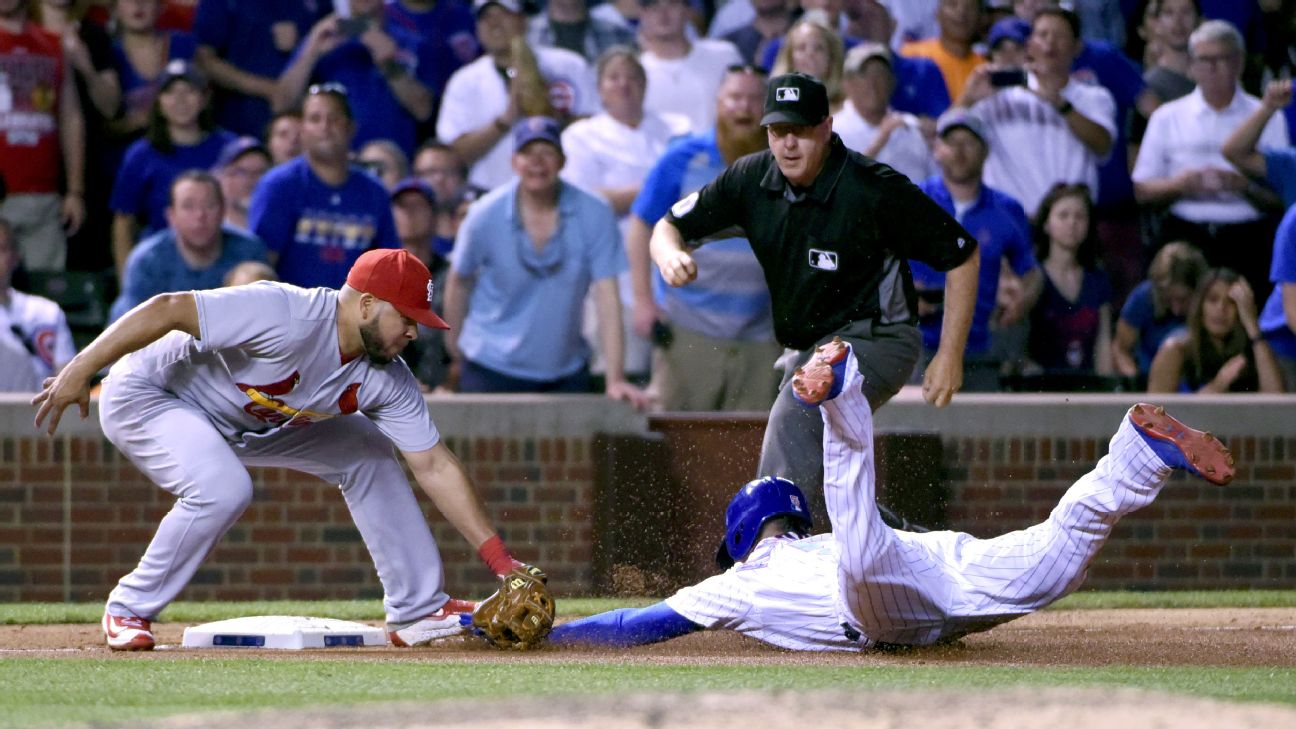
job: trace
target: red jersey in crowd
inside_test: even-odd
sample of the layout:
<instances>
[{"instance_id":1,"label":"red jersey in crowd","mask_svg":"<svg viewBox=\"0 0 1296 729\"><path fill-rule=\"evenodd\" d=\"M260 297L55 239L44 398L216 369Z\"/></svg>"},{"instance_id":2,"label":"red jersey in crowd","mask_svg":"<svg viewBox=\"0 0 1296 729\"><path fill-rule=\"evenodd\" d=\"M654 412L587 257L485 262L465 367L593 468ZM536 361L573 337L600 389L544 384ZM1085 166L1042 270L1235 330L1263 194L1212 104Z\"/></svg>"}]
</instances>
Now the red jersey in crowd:
<instances>
[{"instance_id":1,"label":"red jersey in crowd","mask_svg":"<svg viewBox=\"0 0 1296 729\"><path fill-rule=\"evenodd\" d=\"M57 191L61 166L60 161L58 105L63 76L63 54L60 39L28 21L17 35L0 28L0 173L4 176L9 193L49 193Z\"/></svg>"}]
</instances>

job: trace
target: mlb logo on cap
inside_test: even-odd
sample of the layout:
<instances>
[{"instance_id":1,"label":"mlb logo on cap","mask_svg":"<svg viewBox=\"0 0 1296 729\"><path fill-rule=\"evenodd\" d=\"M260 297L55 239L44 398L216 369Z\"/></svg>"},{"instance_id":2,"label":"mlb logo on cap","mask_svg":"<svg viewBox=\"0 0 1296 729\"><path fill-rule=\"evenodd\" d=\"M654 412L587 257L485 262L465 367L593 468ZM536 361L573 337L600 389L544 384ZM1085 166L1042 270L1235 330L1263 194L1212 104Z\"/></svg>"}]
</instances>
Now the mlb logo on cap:
<instances>
[{"instance_id":1,"label":"mlb logo on cap","mask_svg":"<svg viewBox=\"0 0 1296 729\"><path fill-rule=\"evenodd\" d=\"M771 79L764 107L764 112L761 122L762 126L777 124L790 124L802 126L814 126L824 121L829 115L829 106L826 88L816 77L800 73L790 73Z\"/></svg>"}]
</instances>

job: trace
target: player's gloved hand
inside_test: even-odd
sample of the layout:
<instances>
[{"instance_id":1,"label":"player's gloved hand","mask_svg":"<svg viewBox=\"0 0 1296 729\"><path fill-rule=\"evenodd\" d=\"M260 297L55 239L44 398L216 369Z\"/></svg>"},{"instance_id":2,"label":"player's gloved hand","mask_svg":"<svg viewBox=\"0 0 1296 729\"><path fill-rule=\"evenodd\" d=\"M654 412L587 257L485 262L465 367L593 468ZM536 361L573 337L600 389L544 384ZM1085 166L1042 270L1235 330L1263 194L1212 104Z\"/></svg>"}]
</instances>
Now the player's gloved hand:
<instances>
[{"instance_id":1,"label":"player's gloved hand","mask_svg":"<svg viewBox=\"0 0 1296 729\"><path fill-rule=\"evenodd\" d=\"M503 576L500 589L480 604L473 616L473 625L492 645L504 649L526 650L542 643L552 629L555 615L555 602L547 587L547 575L537 567L522 564Z\"/></svg>"}]
</instances>

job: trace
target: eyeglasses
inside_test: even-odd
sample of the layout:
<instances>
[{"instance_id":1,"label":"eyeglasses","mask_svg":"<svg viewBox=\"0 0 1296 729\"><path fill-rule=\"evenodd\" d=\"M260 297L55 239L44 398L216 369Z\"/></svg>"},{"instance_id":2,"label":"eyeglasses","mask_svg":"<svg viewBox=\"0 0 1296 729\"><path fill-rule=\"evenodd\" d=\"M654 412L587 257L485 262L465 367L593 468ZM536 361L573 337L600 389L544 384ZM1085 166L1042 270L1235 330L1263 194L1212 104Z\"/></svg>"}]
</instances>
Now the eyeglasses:
<instances>
[{"instance_id":1,"label":"eyeglasses","mask_svg":"<svg viewBox=\"0 0 1296 729\"><path fill-rule=\"evenodd\" d=\"M348 91L345 85L337 82L325 82L327 83L312 84L307 88L306 93L308 96L312 95L327 94L338 95L343 97L347 97Z\"/></svg>"},{"instance_id":2,"label":"eyeglasses","mask_svg":"<svg viewBox=\"0 0 1296 729\"><path fill-rule=\"evenodd\" d=\"M1219 55L1205 55L1193 57L1192 61L1203 66L1207 66L1213 69L1217 69L1224 65L1232 62L1239 57L1240 54L1234 53Z\"/></svg>"}]
</instances>

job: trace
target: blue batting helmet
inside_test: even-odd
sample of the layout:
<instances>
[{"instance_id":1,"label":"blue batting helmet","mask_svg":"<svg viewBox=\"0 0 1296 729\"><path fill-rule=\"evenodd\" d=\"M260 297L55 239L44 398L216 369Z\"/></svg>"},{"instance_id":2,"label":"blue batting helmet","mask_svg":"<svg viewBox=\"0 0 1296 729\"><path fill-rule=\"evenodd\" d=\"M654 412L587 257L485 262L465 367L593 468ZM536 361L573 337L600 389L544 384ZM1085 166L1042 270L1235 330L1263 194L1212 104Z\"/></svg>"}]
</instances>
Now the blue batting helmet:
<instances>
[{"instance_id":1,"label":"blue batting helmet","mask_svg":"<svg viewBox=\"0 0 1296 729\"><path fill-rule=\"evenodd\" d=\"M726 528L725 537L717 552L716 561L719 566L726 569L747 556L756 543L762 527L770 519L781 516L791 516L803 521L807 530L812 527L812 519L804 495L795 484L784 478L768 476L746 483L732 499L726 511Z\"/></svg>"}]
</instances>

